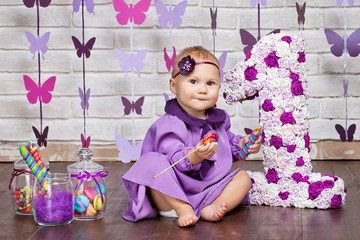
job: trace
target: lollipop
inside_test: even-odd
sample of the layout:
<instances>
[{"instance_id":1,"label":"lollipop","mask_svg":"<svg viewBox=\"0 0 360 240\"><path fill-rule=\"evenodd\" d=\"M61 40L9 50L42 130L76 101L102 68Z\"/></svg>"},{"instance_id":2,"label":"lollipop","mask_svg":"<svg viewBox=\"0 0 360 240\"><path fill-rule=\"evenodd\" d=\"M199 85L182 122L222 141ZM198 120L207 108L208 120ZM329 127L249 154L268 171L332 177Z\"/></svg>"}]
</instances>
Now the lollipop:
<instances>
[{"instance_id":1,"label":"lollipop","mask_svg":"<svg viewBox=\"0 0 360 240\"><path fill-rule=\"evenodd\" d=\"M218 138L218 135L216 131L212 130L208 132L207 132L202 139L202 143L205 145L208 143L217 142ZM200 144L200 146L196 148L192 151L191 151L186 155L176 162L155 176L154 175L154 179L161 175L161 174L165 172L183 160L189 156L193 153L197 151L201 146Z\"/></svg>"},{"instance_id":2,"label":"lollipop","mask_svg":"<svg viewBox=\"0 0 360 240\"><path fill-rule=\"evenodd\" d=\"M241 161L245 160L248 155L250 154L249 151L248 152L250 146L254 144L261 134L260 132L260 128L256 128L251 134L249 138L248 143L245 144L241 150L239 154L239 160Z\"/></svg>"},{"instance_id":3,"label":"lollipop","mask_svg":"<svg viewBox=\"0 0 360 240\"><path fill-rule=\"evenodd\" d=\"M29 152L30 152L38 166L39 166L39 170L41 175L45 175L43 174L46 173L46 168L40 155L38 150L37 146L30 141L29 141L26 147Z\"/></svg>"}]
</instances>

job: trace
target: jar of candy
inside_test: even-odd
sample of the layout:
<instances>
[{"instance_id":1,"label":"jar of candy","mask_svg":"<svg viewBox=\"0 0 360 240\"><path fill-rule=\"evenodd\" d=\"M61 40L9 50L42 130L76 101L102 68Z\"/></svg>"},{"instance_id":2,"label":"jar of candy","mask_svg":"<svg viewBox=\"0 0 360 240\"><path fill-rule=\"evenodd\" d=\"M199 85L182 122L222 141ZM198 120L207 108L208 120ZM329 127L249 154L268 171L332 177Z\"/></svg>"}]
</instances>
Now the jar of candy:
<instances>
[{"instance_id":1,"label":"jar of candy","mask_svg":"<svg viewBox=\"0 0 360 240\"><path fill-rule=\"evenodd\" d=\"M22 159L14 162L14 168L9 184L9 188L11 197L12 205L14 212L19 215L33 215L33 191L34 177L25 161ZM49 162L44 160L43 162L47 170L49 167Z\"/></svg>"},{"instance_id":2,"label":"jar of candy","mask_svg":"<svg viewBox=\"0 0 360 240\"><path fill-rule=\"evenodd\" d=\"M103 166L92 161L91 158L93 156L93 152L88 148L82 148L78 153L78 162L70 165L67 168L68 173L71 177L75 192L74 215L74 220L91 220L100 219L104 217L106 213L106 205L107 201L105 183L105 178L109 172L104 170Z\"/></svg>"},{"instance_id":3,"label":"jar of candy","mask_svg":"<svg viewBox=\"0 0 360 240\"><path fill-rule=\"evenodd\" d=\"M69 175L64 173L49 173L45 176L34 181L34 198L33 202L34 218L37 223L42 226L53 226L70 224L73 220L74 202L74 194L72 182Z\"/></svg>"}]
</instances>

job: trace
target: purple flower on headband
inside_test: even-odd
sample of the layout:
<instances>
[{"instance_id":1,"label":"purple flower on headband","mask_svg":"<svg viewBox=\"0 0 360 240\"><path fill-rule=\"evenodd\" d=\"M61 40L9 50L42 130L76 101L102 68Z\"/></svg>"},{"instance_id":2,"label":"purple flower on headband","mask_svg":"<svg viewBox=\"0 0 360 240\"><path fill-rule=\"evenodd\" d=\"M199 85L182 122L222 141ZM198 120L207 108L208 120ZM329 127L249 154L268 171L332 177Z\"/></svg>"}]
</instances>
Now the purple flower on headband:
<instances>
[{"instance_id":1,"label":"purple flower on headband","mask_svg":"<svg viewBox=\"0 0 360 240\"><path fill-rule=\"evenodd\" d=\"M292 41L291 37L289 36L286 36L282 37L282 40L286 42L291 43Z\"/></svg>"},{"instance_id":2,"label":"purple flower on headband","mask_svg":"<svg viewBox=\"0 0 360 240\"><path fill-rule=\"evenodd\" d=\"M189 55L187 56L182 58L180 62L178 64L180 74L185 76L191 73L194 69L196 63L194 59Z\"/></svg>"},{"instance_id":3,"label":"purple flower on headband","mask_svg":"<svg viewBox=\"0 0 360 240\"><path fill-rule=\"evenodd\" d=\"M272 111L275 110L275 109L272 103L269 99L265 99L263 104L262 105L262 109L266 112Z\"/></svg>"},{"instance_id":4,"label":"purple flower on headband","mask_svg":"<svg viewBox=\"0 0 360 240\"><path fill-rule=\"evenodd\" d=\"M271 52L273 53L269 53L267 57L264 58L264 60L267 66L270 67L278 67L278 59L280 59L276 56L276 52Z\"/></svg>"},{"instance_id":5,"label":"purple flower on headband","mask_svg":"<svg viewBox=\"0 0 360 240\"><path fill-rule=\"evenodd\" d=\"M306 61L305 54L304 52L298 52L299 56L297 60L299 61L297 62L305 62Z\"/></svg>"},{"instance_id":6,"label":"purple flower on headband","mask_svg":"<svg viewBox=\"0 0 360 240\"><path fill-rule=\"evenodd\" d=\"M258 72L255 68L256 67L246 67L248 68L244 71L245 79L251 82L252 81L256 79L256 76Z\"/></svg>"},{"instance_id":7,"label":"purple flower on headband","mask_svg":"<svg viewBox=\"0 0 360 240\"><path fill-rule=\"evenodd\" d=\"M291 86L291 91L294 96L297 96L302 95L302 94L304 90L302 86L302 82L297 80L293 80Z\"/></svg>"}]
</instances>

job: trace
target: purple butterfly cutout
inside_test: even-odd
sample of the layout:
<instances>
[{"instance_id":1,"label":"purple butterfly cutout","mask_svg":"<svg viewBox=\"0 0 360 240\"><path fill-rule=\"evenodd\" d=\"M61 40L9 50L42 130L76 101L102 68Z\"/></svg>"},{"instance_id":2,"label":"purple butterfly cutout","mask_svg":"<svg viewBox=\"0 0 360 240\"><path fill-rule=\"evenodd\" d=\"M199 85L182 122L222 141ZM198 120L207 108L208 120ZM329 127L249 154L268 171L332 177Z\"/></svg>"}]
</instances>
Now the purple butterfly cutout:
<instances>
[{"instance_id":1,"label":"purple butterfly cutout","mask_svg":"<svg viewBox=\"0 0 360 240\"><path fill-rule=\"evenodd\" d=\"M247 55L247 54L257 42L258 41L251 33L244 29L240 29L240 34L241 40L243 45L248 45L246 46L245 46L243 50L245 55ZM280 33L280 29L276 29L268 34L268 35L274 33Z\"/></svg>"},{"instance_id":2,"label":"purple butterfly cutout","mask_svg":"<svg viewBox=\"0 0 360 240\"><path fill-rule=\"evenodd\" d=\"M162 28L167 28L168 25L174 28L178 28L181 24L182 20L181 16L183 16L187 5L187 1L183 1L179 3L173 7L167 7L163 4L161 0L155 0L156 10L157 14L160 15L158 19L159 25Z\"/></svg>"},{"instance_id":3,"label":"purple butterfly cutout","mask_svg":"<svg viewBox=\"0 0 360 240\"><path fill-rule=\"evenodd\" d=\"M163 94L165 101L166 102L172 99L174 98L169 96L169 95L164 92L163 93Z\"/></svg>"},{"instance_id":4,"label":"purple butterfly cutout","mask_svg":"<svg viewBox=\"0 0 360 240\"><path fill-rule=\"evenodd\" d=\"M213 32L213 34L211 35L216 36L217 20L217 8L215 8L215 10L212 8L210 8L211 23L211 27Z\"/></svg>"},{"instance_id":5,"label":"purple butterfly cutout","mask_svg":"<svg viewBox=\"0 0 360 240\"><path fill-rule=\"evenodd\" d=\"M166 50L166 46L164 49L164 58L166 66L169 72L170 72L171 68L173 68L175 62L176 56L176 50L174 46L173 47L173 53L171 59L168 55Z\"/></svg>"},{"instance_id":6,"label":"purple butterfly cutout","mask_svg":"<svg viewBox=\"0 0 360 240\"><path fill-rule=\"evenodd\" d=\"M135 111L138 115L141 115L142 113L142 106L144 102L144 95L137 100L135 102L131 101L124 97L121 97L122 101L123 104L125 108L124 109L124 115L129 115L131 111Z\"/></svg>"},{"instance_id":7,"label":"purple butterfly cutout","mask_svg":"<svg viewBox=\"0 0 360 240\"><path fill-rule=\"evenodd\" d=\"M84 1L88 12L94 14L95 14L94 11L94 4L93 0L73 0L73 4L72 2L73 8L73 12L78 12L80 7L81 2Z\"/></svg>"},{"instance_id":8,"label":"purple butterfly cutout","mask_svg":"<svg viewBox=\"0 0 360 240\"><path fill-rule=\"evenodd\" d=\"M298 16L297 21L298 19L299 29L300 31L301 25L303 30L304 30L305 16L306 2L304 2L303 6L300 6L296 1L296 8Z\"/></svg>"},{"instance_id":9,"label":"purple butterfly cutout","mask_svg":"<svg viewBox=\"0 0 360 240\"><path fill-rule=\"evenodd\" d=\"M78 88L79 94L81 101L80 106L81 104L82 109L85 110L85 107L88 112L89 105L90 89L90 87L86 92L84 96L84 92L79 86Z\"/></svg>"},{"instance_id":10,"label":"purple butterfly cutout","mask_svg":"<svg viewBox=\"0 0 360 240\"><path fill-rule=\"evenodd\" d=\"M47 126L45 127L43 132L41 133L38 131L36 127L32 126L33 131L37 139L38 146L40 147L42 146L46 147L47 146L47 142L46 138L47 139L49 127Z\"/></svg>"},{"instance_id":11,"label":"purple butterfly cutout","mask_svg":"<svg viewBox=\"0 0 360 240\"><path fill-rule=\"evenodd\" d=\"M253 130L249 128L244 128L244 130L247 135L251 134Z\"/></svg>"},{"instance_id":12,"label":"purple butterfly cutout","mask_svg":"<svg viewBox=\"0 0 360 240\"><path fill-rule=\"evenodd\" d=\"M30 8L34 7L35 1L37 0L23 0L25 6L29 8ZM40 6L45 8L46 7L50 5L51 1L52 0L39 0L40 4Z\"/></svg>"},{"instance_id":13,"label":"purple butterfly cutout","mask_svg":"<svg viewBox=\"0 0 360 240\"><path fill-rule=\"evenodd\" d=\"M354 0L347 0L348 4L348 6L354 6ZM337 0L337 6L342 6L344 1L345 0Z\"/></svg>"},{"instance_id":14,"label":"purple butterfly cutout","mask_svg":"<svg viewBox=\"0 0 360 240\"><path fill-rule=\"evenodd\" d=\"M74 36L72 36L72 40L75 48L76 48L77 52L77 55L80 59L84 53L87 59L88 58L89 58L91 54L90 51L90 49L91 51L95 42L96 38L94 37L90 39L89 40L83 47L82 43Z\"/></svg>"},{"instance_id":15,"label":"purple butterfly cutout","mask_svg":"<svg viewBox=\"0 0 360 240\"><path fill-rule=\"evenodd\" d=\"M40 50L42 54L42 58L45 59L44 56L48 49L47 45L46 45L49 40L50 34L50 32L48 32L44 33L41 37L37 36L35 36L31 33L29 32L25 32L27 39L30 44L29 50L33 55L32 59L34 60L36 51L37 52L40 52Z\"/></svg>"},{"instance_id":16,"label":"purple butterfly cutout","mask_svg":"<svg viewBox=\"0 0 360 240\"><path fill-rule=\"evenodd\" d=\"M337 57L343 56L342 55L345 50L344 47L344 38L335 32L329 29L324 29L325 33L328 43L333 45L330 49L333 54ZM347 43L347 50L349 54L351 57L355 57L359 55L360 53L360 46L358 45L360 42L360 28L358 28L346 39Z\"/></svg>"},{"instance_id":17,"label":"purple butterfly cutout","mask_svg":"<svg viewBox=\"0 0 360 240\"><path fill-rule=\"evenodd\" d=\"M225 52L223 52L220 56L218 60L219 60L220 66L220 81L223 82L223 78L224 74L223 69L225 65L226 62L227 52L226 50Z\"/></svg>"},{"instance_id":18,"label":"purple butterfly cutout","mask_svg":"<svg viewBox=\"0 0 360 240\"><path fill-rule=\"evenodd\" d=\"M267 5L267 0L250 0L250 3L251 7L254 7L258 4L260 4L264 7L268 6Z\"/></svg>"},{"instance_id":19,"label":"purple butterfly cutout","mask_svg":"<svg viewBox=\"0 0 360 240\"><path fill-rule=\"evenodd\" d=\"M83 148L89 148L90 143L91 139L90 136L87 137L85 141L85 138L83 134L81 134L82 149Z\"/></svg>"},{"instance_id":20,"label":"purple butterfly cutout","mask_svg":"<svg viewBox=\"0 0 360 240\"><path fill-rule=\"evenodd\" d=\"M117 50L117 55L121 62L122 62L120 66L122 70L126 72L125 76L129 75L128 74L128 71L131 70L136 69L138 77L140 77L139 71L140 72L144 67L144 65L142 61L145 59L147 51L147 49L142 49L144 50L140 50L138 53L134 54L132 53L129 55L126 53L120 50Z\"/></svg>"},{"instance_id":21,"label":"purple butterfly cutout","mask_svg":"<svg viewBox=\"0 0 360 240\"><path fill-rule=\"evenodd\" d=\"M345 142L346 141L350 142L353 141L353 137L356 129L356 125L354 124L350 125L347 131L344 127L339 124L336 124L335 127L336 130L340 136L341 141Z\"/></svg>"},{"instance_id":22,"label":"purple butterfly cutout","mask_svg":"<svg viewBox=\"0 0 360 240\"><path fill-rule=\"evenodd\" d=\"M120 135L116 134L115 135L116 144L118 151L119 149L119 155L118 153L119 158L122 162L127 163L131 162L131 160L138 160L140 156L142 148L143 141L141 141L138 143L133 142L133 144L132 144L126 139Z\"/></svg>"}]
</instances>

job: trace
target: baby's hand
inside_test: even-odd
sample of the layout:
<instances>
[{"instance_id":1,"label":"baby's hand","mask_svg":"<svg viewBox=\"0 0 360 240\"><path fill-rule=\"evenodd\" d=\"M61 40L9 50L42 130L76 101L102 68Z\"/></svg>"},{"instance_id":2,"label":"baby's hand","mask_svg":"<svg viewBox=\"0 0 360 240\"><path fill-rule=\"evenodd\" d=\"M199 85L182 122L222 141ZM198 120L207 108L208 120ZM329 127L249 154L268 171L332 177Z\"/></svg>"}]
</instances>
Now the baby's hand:
<instances>
[{"instance_id":1,"label":"baby's hand","mask_svg":"<svg viewBox=\"0 0 360 240\"><path fill-rule=\"evenodd\" d=\"M252 154L257 153L259 152L261 147L262 138L260 135L259 138L256 140L255 144L254 144L250 146L248 151ZM246 143L248 143L250 135L248 135L244 136L240 141L239 144L242 149L243 147Z\"/></svg>"},{"instance_id":2,"label":"baby's hand","mask_svg":"<svg viewBox=\"0 0 360 240\"><path fill-rule=\"evenodd\" d=\"M201 162L205 159L208 159L212 157L216 152L218 148L218 143L216 142L208 143L205 145L204 145L201 140L196 146L195 148L190 151L192 151L195 149L197 149L194 153L189 156L189 161L194 165L195 165Z\"/></svg>"}]
</instances>

